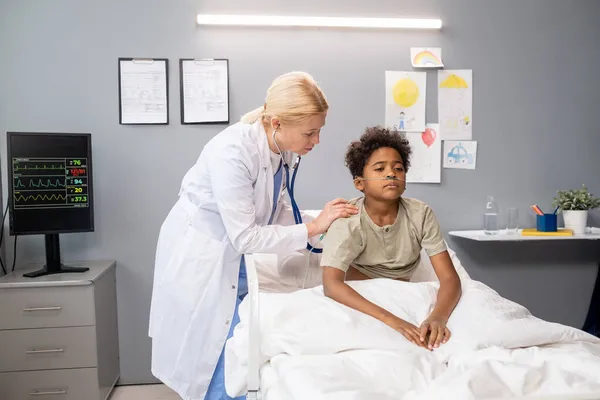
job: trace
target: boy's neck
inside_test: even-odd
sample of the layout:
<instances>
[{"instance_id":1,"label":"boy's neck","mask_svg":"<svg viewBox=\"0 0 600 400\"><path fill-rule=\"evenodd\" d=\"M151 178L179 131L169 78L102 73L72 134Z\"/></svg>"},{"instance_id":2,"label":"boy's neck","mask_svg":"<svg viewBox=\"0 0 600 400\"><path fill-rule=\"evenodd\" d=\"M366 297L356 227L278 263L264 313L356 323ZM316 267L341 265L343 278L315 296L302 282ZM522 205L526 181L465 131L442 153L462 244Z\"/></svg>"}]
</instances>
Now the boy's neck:
<instances>
[{"instance_id":1,"label":"boy's neck","mask_svg":"<svg viewBox=\"0 0 600 400\"><path fill-rule=\"evenodd\" d=\"M400 199L392 200L379 200L368 197L365 196L364 204L365 210L370 218L376 225L381 226L391 225L396 221Z\"/></svg>"}]
</instances>

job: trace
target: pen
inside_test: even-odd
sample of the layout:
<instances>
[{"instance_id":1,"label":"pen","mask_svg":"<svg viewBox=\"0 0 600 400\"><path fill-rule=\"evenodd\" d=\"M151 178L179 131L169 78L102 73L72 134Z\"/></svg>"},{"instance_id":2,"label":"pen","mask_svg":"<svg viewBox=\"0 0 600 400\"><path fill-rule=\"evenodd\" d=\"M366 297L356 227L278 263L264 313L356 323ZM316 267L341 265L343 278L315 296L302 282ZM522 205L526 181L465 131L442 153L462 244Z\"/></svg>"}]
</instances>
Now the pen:
<instances>
[{"instance_id":1,"label":"pen","mask_svg":"<svg viewBox=\"0 0 600 400\"><path fill-rule=\"evenodd\" d=\"M544 213L540 207L538 206L536 206L540 214L540 215L544 215Z\"/></svg>"},{"instance_id":2,"label":"pen","mask_svg":"<svg viewBox=\"0 0 600 400\"><path fill-rule=\"evenodd\" d=\"M555 210L554 209L554 214L556 214L560 206L557 206Z\"/></svg>"},{"instance_id":3,"label":"pen","mask_svg":"<svg viewBox=\"0 0 600 400\"><path fill-rule=\"evenodd\" d=\"M543 215L543 212L542 211L537 204L532 205L531 207L534 211L535 212L539 215Z\"/></svg>"}]
</instances>

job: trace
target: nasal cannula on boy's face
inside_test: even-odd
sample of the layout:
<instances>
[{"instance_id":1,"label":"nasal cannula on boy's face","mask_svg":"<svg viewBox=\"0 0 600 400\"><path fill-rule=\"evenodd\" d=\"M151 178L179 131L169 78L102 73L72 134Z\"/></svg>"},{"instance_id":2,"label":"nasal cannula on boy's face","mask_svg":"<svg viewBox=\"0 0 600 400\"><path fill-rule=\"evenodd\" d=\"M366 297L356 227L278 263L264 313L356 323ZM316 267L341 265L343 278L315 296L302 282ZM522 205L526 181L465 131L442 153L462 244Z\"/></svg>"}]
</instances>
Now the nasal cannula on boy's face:
<instances>
[{"instance_id":1,"label":"nasal cannula on boy's face","mask_svg":"<svg viewBox=\"0 0 600 400\"><path fill-rule=\"evenodd\" d=\"M364 180L394 180L406 182L404 181L406 180L401 178L390 176L386 177L381 177L365 178L359 177L355 179L366 181Z\"/></svg>"}]
</instances>

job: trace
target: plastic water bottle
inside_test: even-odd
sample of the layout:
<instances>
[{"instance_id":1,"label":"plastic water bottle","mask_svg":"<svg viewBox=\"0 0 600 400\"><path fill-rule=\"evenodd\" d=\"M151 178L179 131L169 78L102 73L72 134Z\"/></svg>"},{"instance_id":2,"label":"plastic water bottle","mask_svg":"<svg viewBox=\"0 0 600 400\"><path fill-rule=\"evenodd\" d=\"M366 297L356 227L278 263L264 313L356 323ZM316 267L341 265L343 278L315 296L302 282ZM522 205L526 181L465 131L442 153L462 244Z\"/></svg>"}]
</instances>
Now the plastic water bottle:
<instances>
[{"instance_id":1,"label":"plastic water bottle","mask_svg":"<svg viewBox=\"0 0 600 400\"><path fill-rule=\"evenodd\" d=\"M488 235L494 235L499 233L498 214L498 206L493 196L488 196L487 198L484 216L484 233Z\"/></svg>"}]
</instances>

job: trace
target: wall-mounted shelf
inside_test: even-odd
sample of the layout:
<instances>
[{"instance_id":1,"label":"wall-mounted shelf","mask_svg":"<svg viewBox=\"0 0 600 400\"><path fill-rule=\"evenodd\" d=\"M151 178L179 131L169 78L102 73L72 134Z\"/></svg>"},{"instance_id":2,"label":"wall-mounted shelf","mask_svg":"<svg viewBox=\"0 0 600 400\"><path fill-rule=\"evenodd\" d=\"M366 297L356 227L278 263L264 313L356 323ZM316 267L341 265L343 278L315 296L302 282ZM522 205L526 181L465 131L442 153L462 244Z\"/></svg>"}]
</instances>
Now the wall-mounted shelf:
<instances>
[{"instance_id":1,"label":"wall-mounted shelf","mask_svg":"<svg viewBox=\"0 0 600 400\"><path fill-rule=\"evenodd\" d=\"M448 235L476 241L497 242L508 242L552 240L552 241L559 240L600 240L600 228L591 228L589 233L583 235L563 236L522 236L520 231L515 234L508 234L501 230L500 233L495 235L486 235L483 230L470 230L450 231Z\"/></svg>"}]
</instances>

